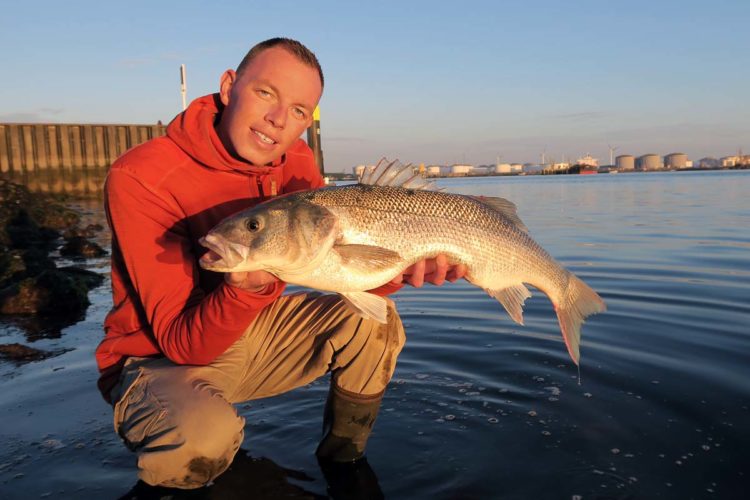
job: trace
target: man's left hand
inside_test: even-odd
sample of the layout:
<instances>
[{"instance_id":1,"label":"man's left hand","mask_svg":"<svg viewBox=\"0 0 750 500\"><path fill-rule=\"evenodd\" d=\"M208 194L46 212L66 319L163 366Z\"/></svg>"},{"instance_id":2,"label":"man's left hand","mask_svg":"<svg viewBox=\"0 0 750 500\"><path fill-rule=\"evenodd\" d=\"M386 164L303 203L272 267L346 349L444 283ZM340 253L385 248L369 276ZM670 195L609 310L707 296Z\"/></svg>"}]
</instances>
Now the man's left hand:
<instances>
[{"instance_id":1,"label":"man's left hand","mask_svg":"<svg viewBox=\"0 0 750 500\"><path fill-rule=\"evenodd\" d=\"M446 256L441 253L435 257L419 261L405 269L402 273L394 278L391 283L396 284L407 283L415 287L419 288L425 283L429 283L440 286L446 281L454 282L464 277L467 271L465 265L461 264L450 264Z\"/></svg>"}]
</instances>

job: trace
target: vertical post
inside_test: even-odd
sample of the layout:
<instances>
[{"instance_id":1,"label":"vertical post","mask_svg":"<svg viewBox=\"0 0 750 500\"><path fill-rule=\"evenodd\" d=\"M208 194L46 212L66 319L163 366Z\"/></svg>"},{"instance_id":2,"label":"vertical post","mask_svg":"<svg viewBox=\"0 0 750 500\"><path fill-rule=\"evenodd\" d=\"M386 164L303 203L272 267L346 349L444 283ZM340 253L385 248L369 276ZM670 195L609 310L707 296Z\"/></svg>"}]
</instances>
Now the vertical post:
<instances>
[{"instance_id":1,"label":"vertical post","mask_svg":"<svg viewBox=\"0 0 750 500\"><path fill-rule=\"evenodd\" d=\"M186 108L186 69L185 64L181 64L180 69L181 90L182 102L182 106L183 112Z\"/></svg>"},{"instance_id":2,"label":"vertical post","mask_svg":"<svg viewBox=\"0 0 750 500\"><path fill-rule=\"evenodd\" d=\"M307 130L307 141L309 146L313 151L315 160L321 174L324 175L324 171L323 154L321 145L320 130L320 113L319 106L316 107L313 113L313 122Z\"/></svg>"}]
</instances>

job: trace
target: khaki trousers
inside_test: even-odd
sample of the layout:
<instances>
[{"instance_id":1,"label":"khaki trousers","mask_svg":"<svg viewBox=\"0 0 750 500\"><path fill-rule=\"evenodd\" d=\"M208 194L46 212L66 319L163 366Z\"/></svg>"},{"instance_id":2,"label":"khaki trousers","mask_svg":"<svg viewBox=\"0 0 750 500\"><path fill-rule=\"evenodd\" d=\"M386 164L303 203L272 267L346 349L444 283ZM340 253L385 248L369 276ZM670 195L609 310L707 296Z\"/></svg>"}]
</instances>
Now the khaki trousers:
<instances>
[{"instance_id":1,"label":"khaki trousers","mask_svg":"<svg viewBox=\"0 0 750 500\"><path fill-rule=\"evenodd\" d=\"M227 469L243 441L244 419L238 415L233 403L273 396L307 384L328 372L332 371L332 383L344 391L365 397L382 393L392 376L398 355L405 341L403 327L393 304L389 301L388 321L385 325L363 318L353 311L336 295L323 295L316 293L300 293L281 297L262 311L239 340L210 364L205 366L177 365L164 358L129 358L113 392L115 429L129 448L137 453L140 478L147 484L183 488L195 488L205 485Z\"/></svg>"}]
</instances>

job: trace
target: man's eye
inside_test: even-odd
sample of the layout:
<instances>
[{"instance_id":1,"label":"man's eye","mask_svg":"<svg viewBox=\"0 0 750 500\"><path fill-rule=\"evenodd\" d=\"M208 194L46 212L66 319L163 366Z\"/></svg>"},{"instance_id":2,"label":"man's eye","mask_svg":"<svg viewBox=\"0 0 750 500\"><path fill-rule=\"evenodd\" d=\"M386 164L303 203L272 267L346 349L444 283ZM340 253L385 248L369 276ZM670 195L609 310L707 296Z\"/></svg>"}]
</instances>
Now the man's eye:
<instances>
[{"instance_id":1,"label":"man's eye","mask_svg":"<svg viewBox=\"0 0 750 500\"><path fill-rule=\"evenodd\" d=\"M264 90L260 89L258 89L257 92L260 97L266 98L271 96L272 95L268 92Z\"/></svg>"}]
</instances>

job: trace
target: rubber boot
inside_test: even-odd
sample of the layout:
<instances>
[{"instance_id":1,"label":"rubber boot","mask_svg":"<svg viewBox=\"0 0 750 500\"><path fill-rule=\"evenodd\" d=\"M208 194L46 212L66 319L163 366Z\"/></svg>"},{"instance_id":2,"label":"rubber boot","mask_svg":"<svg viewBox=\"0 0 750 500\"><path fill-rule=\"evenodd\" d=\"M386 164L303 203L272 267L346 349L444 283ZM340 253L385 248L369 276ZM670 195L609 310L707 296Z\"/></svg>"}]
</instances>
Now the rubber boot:
<instances>
[{"instance_id":1,"label":"rubber boot","mask_svg":"<svg viewBox=\"0 0 750 500\"><path fill-rule=\"evenodd\" d=\"M322 460L328 460L339 463L353 462L363 457L366 445L382 401L383 392L375 395L365 396L342 390L332 383L326 403L323 426L324 436L316 451L317 457Z\"/></svg>"}]
</instances>

